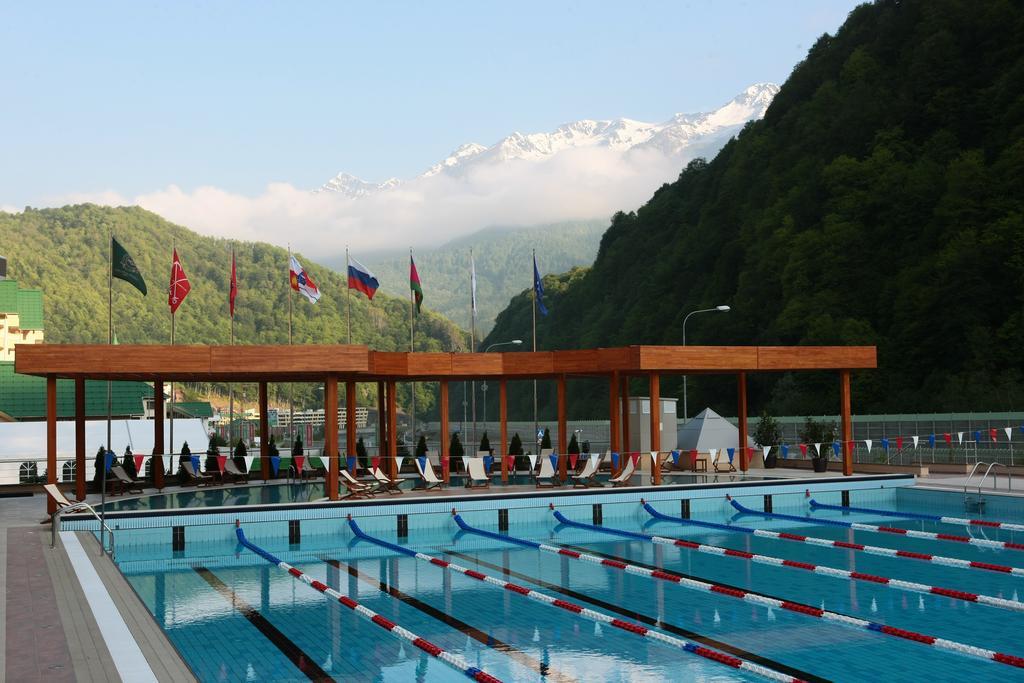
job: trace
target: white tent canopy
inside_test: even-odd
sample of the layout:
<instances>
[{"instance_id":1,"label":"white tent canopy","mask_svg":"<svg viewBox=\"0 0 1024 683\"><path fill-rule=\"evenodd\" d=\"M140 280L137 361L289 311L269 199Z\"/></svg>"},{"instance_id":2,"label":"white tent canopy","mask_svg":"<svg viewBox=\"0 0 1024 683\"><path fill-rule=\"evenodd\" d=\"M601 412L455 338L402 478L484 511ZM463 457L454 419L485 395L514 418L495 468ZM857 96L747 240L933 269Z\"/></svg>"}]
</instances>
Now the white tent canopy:
<instances>
[{"instance_id":1,"label":"white tent canopy","mask_svg":"<svg viewBox=\"0 0 1024 683\"><path fill-rule=\"evenodd\" d=\"M710 449L718 449L737 448L739 441L738 428L711 409L707 408L687 422L679 432L678 448L684 452L695 448L698 452L706 452ZM751 447L755 446L754 441L748 436L747 445Z\"/></svg>"},{"instance_id":2,"label":"white tent canopy","mask_svg":"<svg viewBox=\"0 0 1024 683\"><path fill-rule=\"evenodd\" d=\"M0 461L46 461L46 422L0 422ZM114 452L120 457L129 446L134 454L151 455L154 444L154 421L136 419L132 420L113 420L111 424L111 439ZM201 419L175 419L174 424L174 451L179 453L183 442L188 441L191 452L204 453L210 440ZM60 460L75 459L75 423L71 421L58 421L57 426L57 455ZM106 441L106 420L86 421L86 455L89 460ZM165 419L164 432L164 451L169 452L170 423Z\"/></svg>"}]
</instances>

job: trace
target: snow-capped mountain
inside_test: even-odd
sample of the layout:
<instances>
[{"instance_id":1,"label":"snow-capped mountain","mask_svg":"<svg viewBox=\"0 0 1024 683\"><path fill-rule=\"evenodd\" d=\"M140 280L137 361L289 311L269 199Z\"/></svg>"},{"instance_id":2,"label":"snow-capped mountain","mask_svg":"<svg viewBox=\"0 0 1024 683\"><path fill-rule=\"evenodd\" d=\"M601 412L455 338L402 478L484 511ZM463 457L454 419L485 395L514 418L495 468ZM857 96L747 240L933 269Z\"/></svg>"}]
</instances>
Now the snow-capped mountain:
<instances>
[{"instance_id":1,"label":"snow-capped mountain","mask_svg":"<svg viewBox=\"0 0 1024 683\"><path fill-rule=\"evenodd\" d=\"M404 181L393 178L381 183L370 183L347 173L340 173L317 190L321 192L334 192L356 199L442 174L458 177L480 164L500 164L518 160L534 162L543 162L567 150L594 147L627 153L633 150L654 150L683 162L695 157L712 155L748 122L762 117L779 89L778 85L771 83L758 83L750 86L726 104L711 112L675 115L663 123L647 123L624 118L613 120L581 120L563 125L549 133L524 134L515 132L490 147L475 143L464 144L416 178Z\"/></svg>"}]
</instances>

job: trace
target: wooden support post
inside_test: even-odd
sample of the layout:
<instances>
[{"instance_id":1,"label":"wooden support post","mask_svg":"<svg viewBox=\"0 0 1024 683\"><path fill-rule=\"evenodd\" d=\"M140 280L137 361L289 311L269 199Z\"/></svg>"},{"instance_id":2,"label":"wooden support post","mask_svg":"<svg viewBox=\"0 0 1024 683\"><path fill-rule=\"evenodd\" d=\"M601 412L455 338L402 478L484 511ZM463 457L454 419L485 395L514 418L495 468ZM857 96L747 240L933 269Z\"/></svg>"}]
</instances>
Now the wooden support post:
<instances>
[{"instance_id":1,"label":"wooden support post","mask_svg":"<svg viewBox=\"0 0 1024 683\"><path fill-rule=\"evenodd\" d=\"M747 397L746 376L746 372L738 372L738 445L740 466L740 470L746 472L749 466L748 460L747 437L748 433L747 418Z\"/></svg>"},{"instance_id":2,"label":"wooden support post","mask_svg":"<svg viewBox=\"0 0 1024 683\"><path fill-rule=\"evenodd\" d=\"M620 452L621 448L620 434L621 412L619 408L620 377L617 371L609 375L609 449L614 452Z\"/></svg>"},{"instance_id":3,"label":"wooden support post","mask_svg":"<svg viewBox=\"0 0 1024 683\"><path fill-rule=\"evenodd\" d=\"M840 409L843 462L843 474L850 477L853 473L853 456L850 444L852 437L850 370L840 370L840 384L841 400Z\"/></svg>"},{"instance_id":4,"label":"wooden support post","mask_svg":"<svg viewBox=\"0 0 1024 683\"><path fill-rule=\"evenodd\" d=\"M265 430L267 426L268 398L267 381L260 381L258 384L258 408L260 415L259 425L260 447L261 473L262 479L266 482L271 476L271 465L269 457L269 437Z\"/></svg>"},{"instance_id":5,"label":"wooden support post","mask_svg":"<svg viewBox=\"0 0 1024 683\"><path fill-rule=\"evenodd\" d=\"M329 457L329 465L326 482L328 496L329 500L337 500L339 496L339 484L340 454L338 446L338 384L336 375L327 375L324 388L324 451Z\"/></svg>"},{"instance_id":6,"label":"wooden support post","mask_svg":"<svg viewBox=\"0 0 1024 683\"><path fill-rule=\"evenodd\" d=\"M450 462L448 467L444 467L443 463L447 461L449 457L449 433L450 429L449 418L449 384L447 380L442 380L440 383L440 392L439 396L440 408L440 440L439 449L442 465L444 484L448 484L450 476Z\"/></svg>"},{"instance_id":7,"label":"wooden support post","mask_svg":"<svg viewBox=\"0 0 1024 683\"><path fill-rule=\"evenodd\" d=\"M46 380L46 432L47 484L57 484L57 379L55 375L47 375ZM47 495L47 508L48 514L53 514L56 510L55 501Z\"/></svg>"},{"instance_id":8,"label":"wooden support post","mask_svg":"<svg viewBox=\"0 0 1024 683\"><path fill-rule=\"evenodd\" d=\"M660 376L656 373L652 373L649 377L650 423L650 451L656 453L660 452L661 412L660 407ZM652 469L651 480L654 485L659 485L661 481L660 462L656 455L651 464ZM647 457L650 453L642 453L641 457Z\"/></svg>"},{"instance_id":9,"label":"wooden support post","mask_svg":"<svg viewBox=\"0 0 1024 683\"><path fill-rule=\"evenodd\" d=\"M164 401L164 384L162 380L155 380L153 384L154 388L154 442L152 467L154 486L161 491L165 485L165 473L162 455L164 454L164 418L165 414Z\"/></svg>"},{"instance_id":10,"label":"wooden support post","mask_svg":"<svg viewBox=\"0 0 1024 683\"><path fill-rule=\"evenodd\" d=\"M620 453L619 467L615 469L614 474L618 474L625 465L625 460L631 447L630 421L629 408L630 401L629 386L629 376L622 377L621 388L621 410L622 420L621 424L622 446Z\"/></svg>"},{"instance_id":11,"label":"wooden support post","mask_svg":"<svg viewBox=\"0 0 1024 683\"><path fill-rule=\"evenodd\" d=\"M501 476L503 485L508 483L508 458L507 401L507 381L504 377L499 380L499 415L500 437L500 445L499 456L501 460Z\"/></svg>"},{"instance_id":12,"label":"wooden support post","mask_svg":"<svg viewBox=\"0 0 1024 683\"><path fill-rule=\"evenodd\" d=\"M387 463L388 469L388 477L394 480L397 476L397 408L396 383L393 379L387 382L388 428L388 442L389 458Z\"/></svg>"},{"instance_id":13,"label":"wooden support post","mask_svg":"<svg viewBox=\"0 0 1024 683\"><path fill-rule=\"evenodd\" d=\"M558 434L559 478L564 483L568 479L567 466L568 459L567 454L567 422L566 399L566 380L565 375L560 375L557 380L557 402Z\"/></svg>"},{"instance_id":14,"label":"wooden support post","mask_svg":"<svg viewBox=\"0 0 1024 683\"><path fill-rule=\"evenodd\" d=\"M85 382L83 378L74 379L75 393L75 485L76 497L78 501L85 501L87 493L86 486L87 481L86 472L86 453L85 424L86 420L85 401Z\"/></svg>"},{"instance_id":15,"label":"wooden support post","mask_svg":"<svg viewBox=\"0 0 1024 683\"><path fill-rule=\"evenodd\" d=\"M357 389L355 380L348 380L345 385L346 411L346 456L356 455L357 449L357 434L356 415Z\"/></svg>"},{"instance_id":16,"label":"wooden support post","mask_svg":"<svg viewBox=\"0 0 1024 683\"><path fill-rule=\"evenodd\" d=\"M385 383L379 380L377 384L378 394L378 399L377 403L378 409L378 438L377 453L380 460L378 461L383 463L386 455L388 439L387 434L387 407L385 389Z\"/></svg>"}]
</instances>

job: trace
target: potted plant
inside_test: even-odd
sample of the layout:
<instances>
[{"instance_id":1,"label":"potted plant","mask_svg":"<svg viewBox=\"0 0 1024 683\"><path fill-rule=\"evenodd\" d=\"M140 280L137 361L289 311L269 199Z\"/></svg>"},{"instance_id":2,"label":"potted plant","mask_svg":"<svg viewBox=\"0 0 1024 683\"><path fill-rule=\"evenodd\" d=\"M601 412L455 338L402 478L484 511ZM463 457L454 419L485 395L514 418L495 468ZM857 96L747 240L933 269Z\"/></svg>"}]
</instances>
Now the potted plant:
<instances>
[{"instance_id":1,"label":"potted plant","mask_svg":"<svg viewBox=\"0 0 1024 683\"><path fill-rule=\"evenodd\" d=\"M550 430L545 427L541 442L540 449L548 449L552 448L551 441Z\"/></svg>"},{"instance_id":2,"label":"potted plant","mask_svg":"<svg viewBox=\"0 0 1024 683\"><path fill-rule=\"evenodd\" d=\"M369 458L367 450L362 437L357 438L356 451L357 461L364 463L364 466L368 468L369 464Z\"/></svg>"},{"instance_id":3,"label":"potted plant","mask_svg":"<svg viewBox=\"0 0 1024 683\"><path fill-rule=\"evenodd\" d=\"M755 442L759 446L763 448L767 446L774 446L764 458L764 468L769 469L777 467L778 451L778 445L781 440L781 430L777 421L765 409L762 413L759 420L753 436Z\"/></svg>"},{"instance_id":4,"label":"potted plant","mask_svg":"<svg viewBox=\"0 0 1024 683\"><path fill-rule=\"evenodd\" d=\"M184 463L191 463L191 452L189 447L187 441L183 443L181 448L179 460L179 470L182 471L184 470Z\"/></svg>"},{"instance_id":5,"label":"potted plant","mask_svg":"<svg viewBox=\"0 0 1024 683\"><path fill-rule=\"evenodd\" d=\"M516 468L517 470L523 465L519 461L519 456L524 456L524 448L520 437L516 431L513 435L509 445L509 454L515 456L516 456Z\"/></svg>"},{"instance_id":6,"label":"potted plant","mask_svg":"<svg viewBox=\"0 0 1024 683\"><path fill-rule=\"evenodd\" d=\"M826 472L828 468L828 450L829 446L835 439L836 428L834 423L827 423L823 421L816 421L808 416L799 435L804 444L820 444L818 450L811 458L814 472Z\"/></svg>"},{"instance_id":7,"label":"potted plant","mask_svg":"<svg viewBox=\"0 0 1024 683\"><path fill-rule=\"evenodd\" d=\"M450 463L459 463L461 464L464 453L464 449L461 443L458 432L452 434L449 449Z\"/></svg>"},{"instance_id":8,"label":"potted plant","mask_svg":"<svg viewBox=\"0 0 1024 683\"><path fill-rule=\"evenodd\" d=\"M486 452L490 453L491 449L488 436L486 430L483 433L478 450L481 452Z\"/></svg>"},{"instance_id":9,"label":"potted plant","mask_svg":"<svg viewBox=\"0 0 1024 683\"><path fill-rule=\"evenodd\" d=\"M271 435L267 447L268 457L272 458L275 457L280 457L280 452L273 435ZM275 478L280 475L280 467L279 467L277 476L273 472L273 468L271 465L271 477Z\"/></svg>"},{"instance_id":10,"label":"potted plant","mask_svg":"<svg viewBox=\"0 0 1024 683\"><path fill-rule=\"evenodd\" d=\"M246 472L247 470L245 459L248 454L247 448L243 440L240 437L233 451L233 461L236 467L242 472Z\"/></svg>"},{"instance_id":11,"label":"potted plant","mask_svg":"<svg viewBox=\"0 0 1024 683\"><path fill-rule=\"evenodd\" d=\"M427 444L426 440L425 435L421 435L417 443L415 451L415 457L419 458L425 456L427 452Z\"/></svg>"}]
</instances>

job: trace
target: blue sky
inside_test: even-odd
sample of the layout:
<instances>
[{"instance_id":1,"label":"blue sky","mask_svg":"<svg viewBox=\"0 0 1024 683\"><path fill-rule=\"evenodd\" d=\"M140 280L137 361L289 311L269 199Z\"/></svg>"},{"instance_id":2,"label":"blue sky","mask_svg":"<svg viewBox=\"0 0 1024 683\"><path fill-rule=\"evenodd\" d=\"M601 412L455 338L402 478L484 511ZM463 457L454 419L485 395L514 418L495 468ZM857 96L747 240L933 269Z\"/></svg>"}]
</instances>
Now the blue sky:
<instances>
[{"instance_id":1,"label":"blue sky","mask_svg":"<svg viewBox=\"0 0 1024 683\"><path fill-rule=\"evenodd\" d=\"M312 189L342 169L370 180L416 175L464 142L491 144L512 131L545 131L572 119L625 117L658 122L680 111L703 111L722 104L752 82L782 82L819 35L836 30L855 3L848 0L684 1L664 2L302 2L121 2L5 3L0 8L0 206L40 205L73 195L112 191L129 196L175 185L186 191L208 185L252 196L274 181Z\"/></svg>"}]
</instances>

